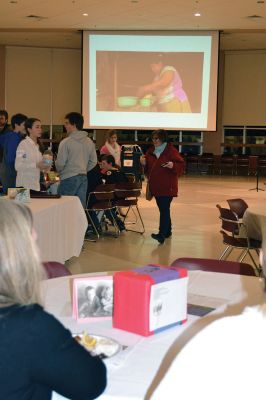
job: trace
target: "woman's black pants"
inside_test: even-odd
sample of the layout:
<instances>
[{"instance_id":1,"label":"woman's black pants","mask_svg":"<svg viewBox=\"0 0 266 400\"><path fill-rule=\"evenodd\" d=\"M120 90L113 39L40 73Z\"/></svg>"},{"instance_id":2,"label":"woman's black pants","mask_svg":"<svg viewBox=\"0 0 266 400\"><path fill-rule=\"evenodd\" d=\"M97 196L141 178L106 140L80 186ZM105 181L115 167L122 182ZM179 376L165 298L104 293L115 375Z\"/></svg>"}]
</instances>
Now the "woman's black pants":
<instances>
[{"instance_id":1,"label":"woman's black pants","mask_svg":"<svg viewBox=\"0 0 266 400\"><path fill-rule=\"evenodd\" d=\"M159 209L160 215L159 229L159 233L163 235L164 236L169 236L171 233L172 226L171 224L170 207L173 197L169 196L157 196L159 197L155 197L156 202Z\"/></svg>"}]
</instances>

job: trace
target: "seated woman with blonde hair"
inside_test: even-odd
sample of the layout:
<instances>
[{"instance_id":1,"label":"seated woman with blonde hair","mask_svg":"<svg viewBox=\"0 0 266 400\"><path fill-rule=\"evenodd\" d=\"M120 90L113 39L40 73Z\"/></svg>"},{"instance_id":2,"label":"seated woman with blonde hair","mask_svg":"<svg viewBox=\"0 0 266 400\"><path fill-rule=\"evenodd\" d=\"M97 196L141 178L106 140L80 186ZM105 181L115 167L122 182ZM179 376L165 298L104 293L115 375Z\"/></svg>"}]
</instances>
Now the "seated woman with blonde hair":
<instances>
[{"instance_id":1,"label":"seated woman with blonde hair","mask_svg":"<svg viewBox=\"0 0 266 400\"><path fill-rule=\"evenodd\" d=\"M117 134L115 130L108 130L107 135L107 139L104 146L101 148L100 153L101 154L111 155L114 157L116 165L121 166L121 148L119 144L117 142Z\"/></svg>"},{"instance_id":2,"label":"seated woman with blonde hair","mask_svg":"<svg viewBox=\"0 0 266 400\"><path fill-rule=\"evenodd\" d=\"M31 211L26 207L9 200L0 199L0 267L0 369L1 373L0 386L1 399L24 400L51 400L52 390L68 398L79 400L95 399L102 393L106 385L106 368L101 360L92 356L77 342L72 337L71 332L64 328L62 324L42 308L39 290L40 282L45 276L39 257L36 241L36 234L33 228Z\"/></svg>"}]
</instances>

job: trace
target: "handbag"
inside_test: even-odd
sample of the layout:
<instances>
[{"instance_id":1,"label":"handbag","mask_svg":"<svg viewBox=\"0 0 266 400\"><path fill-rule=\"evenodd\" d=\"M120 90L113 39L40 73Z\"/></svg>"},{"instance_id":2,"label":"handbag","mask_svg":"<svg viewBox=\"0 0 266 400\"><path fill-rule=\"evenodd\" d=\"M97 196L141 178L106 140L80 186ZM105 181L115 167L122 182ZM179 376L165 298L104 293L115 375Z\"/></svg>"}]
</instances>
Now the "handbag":
<instances>
[{"instance_id":1,"label":"handbag","mask_svg":"<svg viewBox=\"0 0 266 400\"><path fill-rule=\"evenodd\" d=\"M158 161L158 159L153 165L150 172L147 182L146 189L146 196L145 194L146 200L151 201L154 196L153 195L150 190L149 180L151 176L151 174L154 168Z\"/></svg>"},{"instance_id":2,"label":"handbag","mask_svg":"<svg viewBox=\"0 0 266 400\"><path fill-rule=\"evenodd\" d=\"M153 196L150 190L149 181L147 181L146 190L146 200L151 201L153 197Z\"/></svg>"}]
</instances>

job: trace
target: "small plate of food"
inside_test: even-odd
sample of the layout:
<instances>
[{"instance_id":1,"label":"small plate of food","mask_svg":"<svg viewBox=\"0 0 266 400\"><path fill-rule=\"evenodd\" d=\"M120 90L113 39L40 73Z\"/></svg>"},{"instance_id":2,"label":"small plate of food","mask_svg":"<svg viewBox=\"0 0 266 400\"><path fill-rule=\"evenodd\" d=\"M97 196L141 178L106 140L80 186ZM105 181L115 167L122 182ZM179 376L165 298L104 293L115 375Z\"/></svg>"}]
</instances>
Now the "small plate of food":
<instances>
[{"instance_id":1,"label":"small plate of food","mask_svg":"<svg viewBox=\"0 0 266 400\"><path fill-rule=\"evenodd\" d=\"M78 341L85 349L89 351L92 356L97 356L103 359L112 357L122 350L122 345L115 340L114 339L99 335L90 334L83 332L84 333L73 334L74 339Z\"/></svg>"}]
</instances>

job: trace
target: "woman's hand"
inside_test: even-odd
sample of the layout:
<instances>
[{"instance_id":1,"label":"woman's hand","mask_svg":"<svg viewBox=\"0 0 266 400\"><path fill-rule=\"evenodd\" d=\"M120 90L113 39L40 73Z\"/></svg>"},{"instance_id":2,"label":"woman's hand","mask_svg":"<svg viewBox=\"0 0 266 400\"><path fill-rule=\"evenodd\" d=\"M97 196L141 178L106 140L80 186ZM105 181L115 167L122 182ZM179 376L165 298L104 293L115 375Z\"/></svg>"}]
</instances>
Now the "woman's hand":
<instances>
[{"instance_id":1,"label":"woman's hand","mask_svg":"<svg viewBox=\"0 0 266 400\"><path fill-rule=\"evenodd\" d=\"M174 164L172 163L174 162L170 161L168 162L163 166L166 168L172 169Z\"/></svg>"},{"instance_id":2,"label":"woman's hand","mask_svg":"<svg viewBox=\"0 0 266 400\"><path fill-rule=\"evenodd\" d=\"M160 78L148 84L139 87L137 91L137 95L140 99L141 98L147 94L151 94L166 88L173 82L174 76L174 72L172 71L167 71L163 73L163 74Z\"/></svg>"},{"instance_id":3,"label":"woman's hand","mask_svg":"<svg viewBox=\"0 0 266 400\"><path fill-rule=\"evenodd\" d=\"M146 159L144 155L143 154L140 158L140 162L142 166L145 166L146 164Z\"/></svg>"},{"instance_id":4,"label":"woman's hand","mask_svg":"<svg viewBox=\"0 0 266 400\"><path fill-rule=\"evenodd\" d=\"M152 90L150 90L150 85L146 85L144 86L140 86L137 91L137 97L142 98L148 93Z\"/></svg>"}]
</instances>

